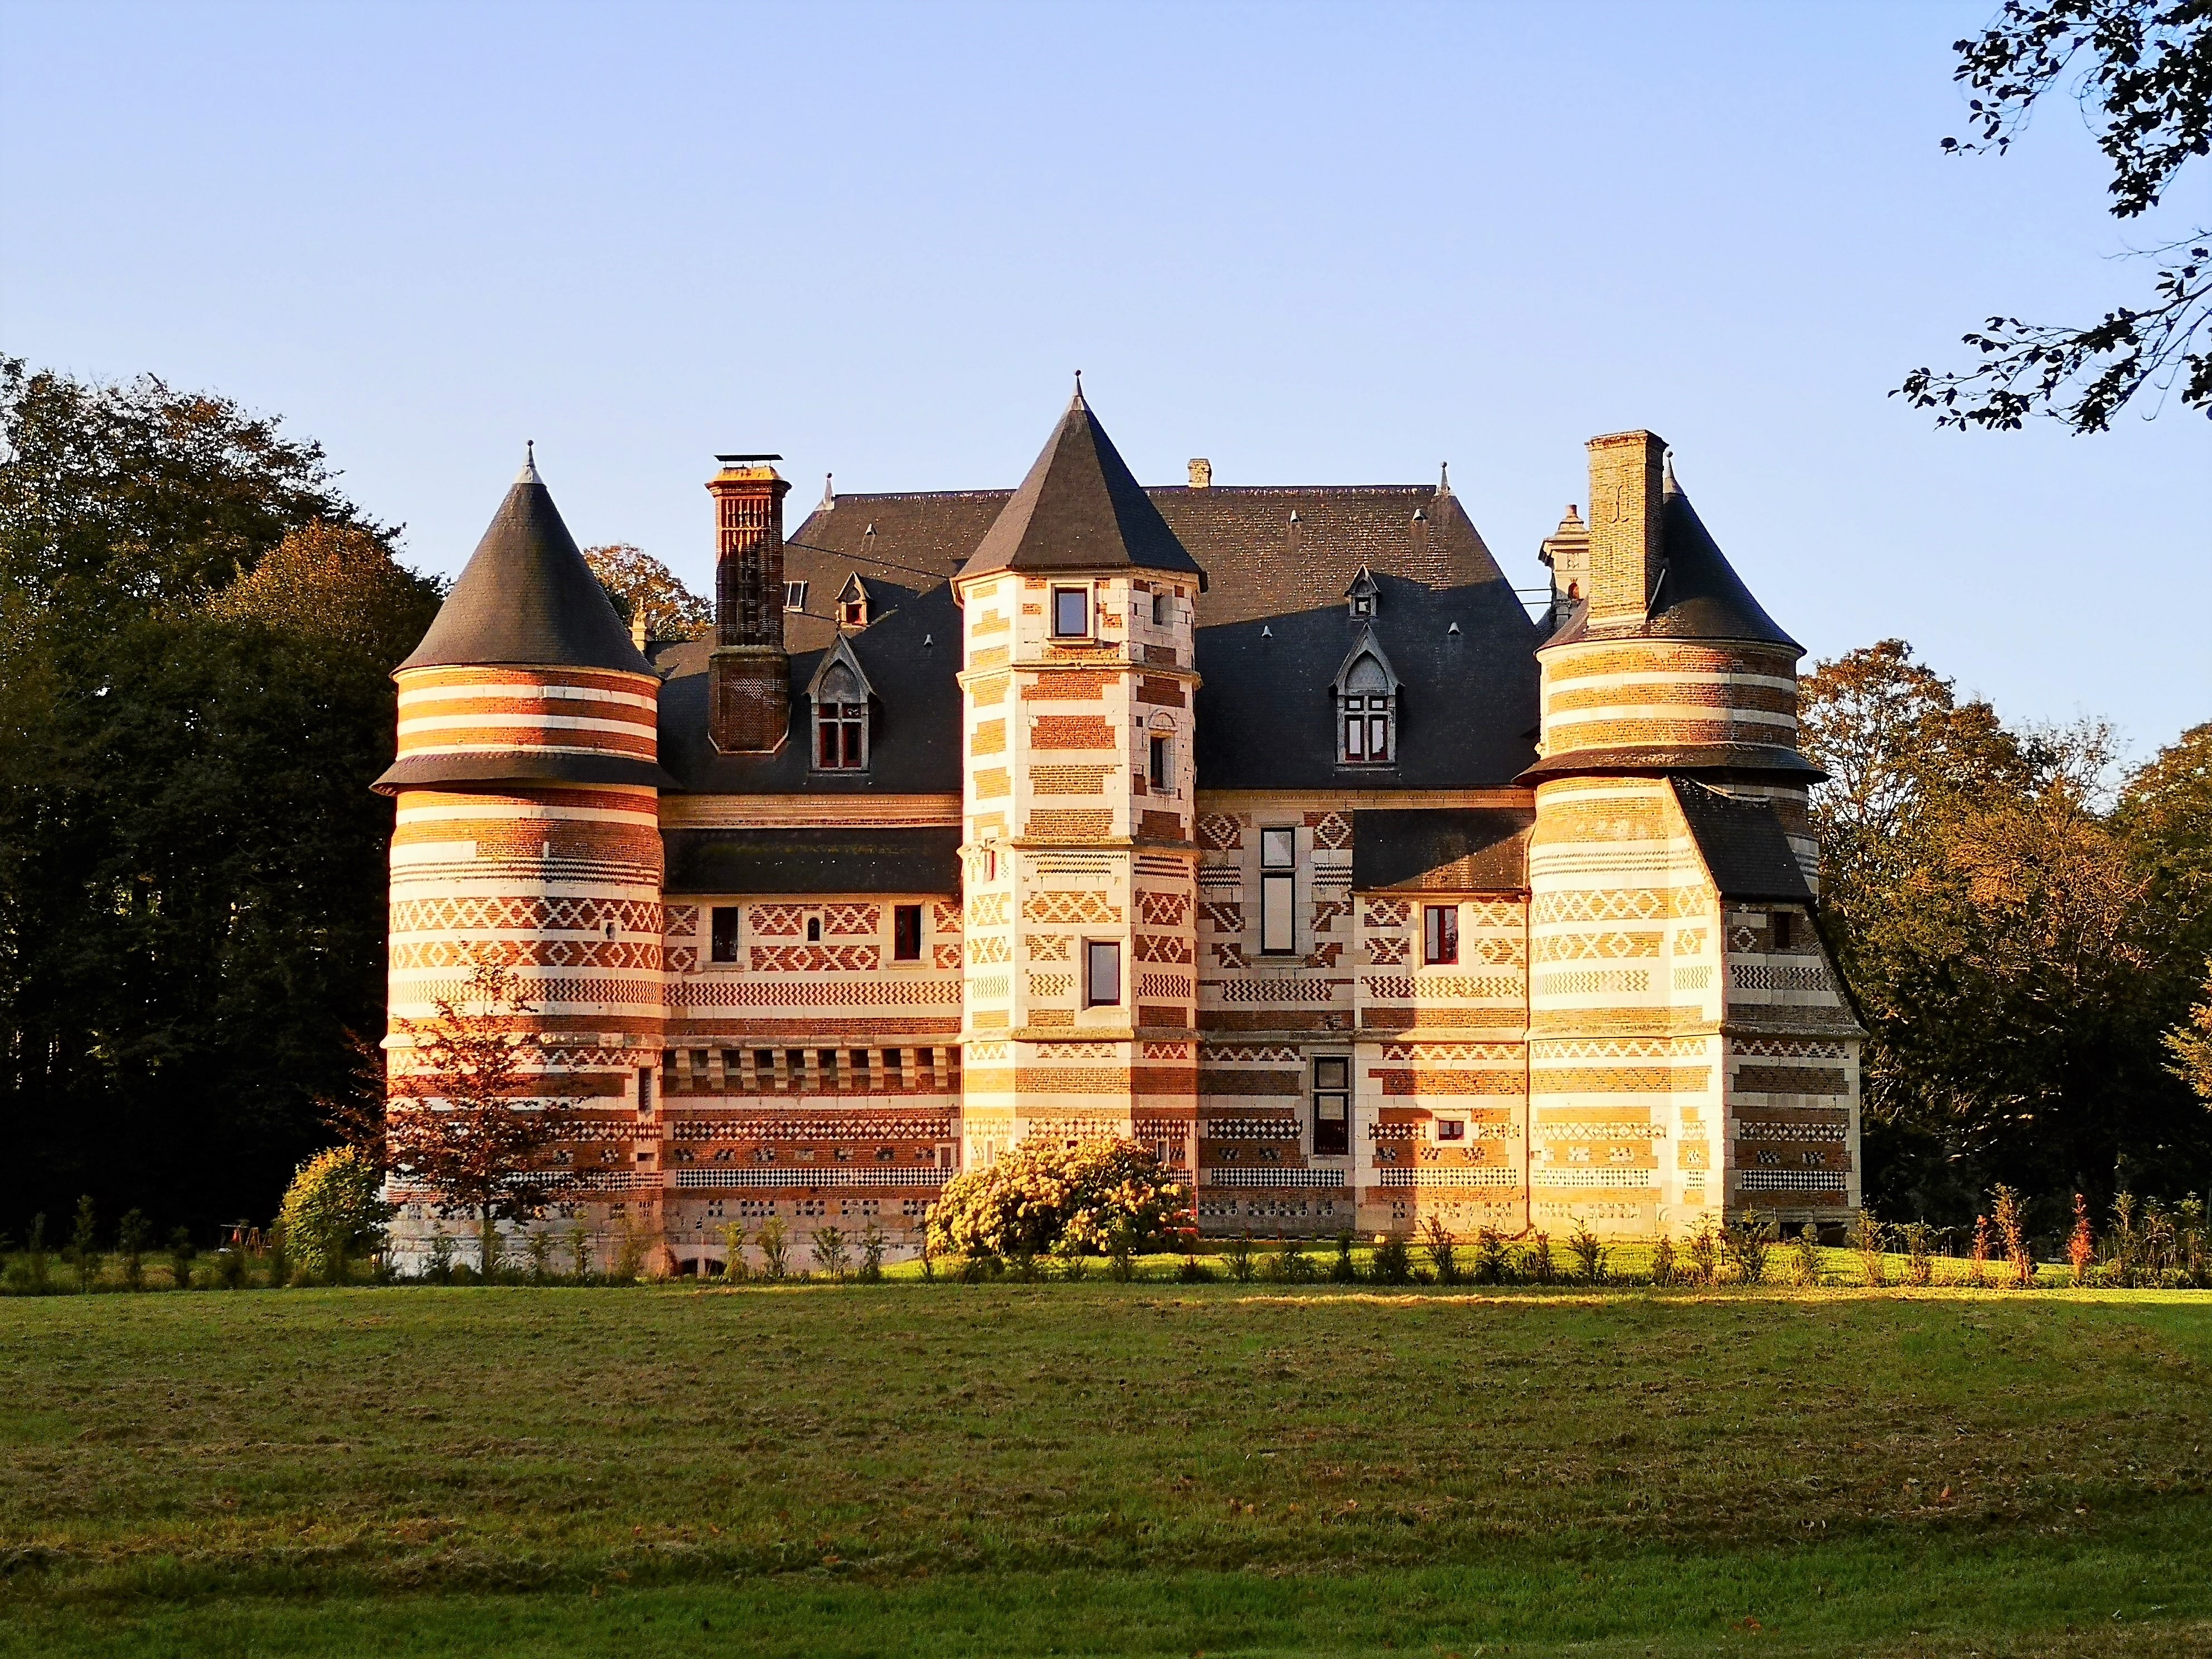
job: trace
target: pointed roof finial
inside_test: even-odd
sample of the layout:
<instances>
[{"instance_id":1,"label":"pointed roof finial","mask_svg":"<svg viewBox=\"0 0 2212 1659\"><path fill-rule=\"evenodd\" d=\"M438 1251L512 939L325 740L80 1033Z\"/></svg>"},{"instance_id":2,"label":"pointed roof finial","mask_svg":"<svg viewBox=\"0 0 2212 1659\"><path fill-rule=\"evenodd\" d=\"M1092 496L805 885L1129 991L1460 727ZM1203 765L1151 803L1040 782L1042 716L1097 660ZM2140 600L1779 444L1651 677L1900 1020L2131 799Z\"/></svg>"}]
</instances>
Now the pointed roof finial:
<instances>
[{"instance_id":1,"label":"pointed roof finial","mask_svg":"<svg viewBox=\"0 0 2212 1659\"><path fill-rule=\"evenodd\" d=\"M526 464L517 477L517 483L537 483L541 482L534 466L534 440L526 440Z\"/></svg>"},{"instance_id":2,"label":"pointed roof finial","mask_svg":"<svg viewBox=\"0 0 2212 1659\"><path fill-rule=\"evenodd\" d=\"M1449 496L1451 492L1449 477L1449 463L1440 463L1440 477L1436 494L1439 496Z\"/></svg>"},{"instance_id":3,"label":"pointed roof finial","mask_svg":"<svg viewBox=\"0 0 2212 1659\"><path fill-rule=\"evenodd\" d=\"M1074 392L1071 407L1087 408L1084 395L1082 383L1082 371L1079 368L1074 371Z\"/></svg>"},{"instance_id":4,"label":"pointed roof finial","mask_svg":"<svg viewBox=\"0 0 2212 1659\"><path fill-rule=\"evenodd\" d=\"M1675 477L1673 465L1671 447L1663 452L1662 461L1662 495L1680 494Z\"/></svg>"},{"instance_id":5,"label":"pointed roof finial","mask_svg":"<svg viewBox=\"0 0 2212 1659\"><path fill-rule=\"evenodd\" d=\"M836 500L834 487L834 473L825 472L824 491L817 509L823 512L834 509Z\"/></svg>"}]
</instances>

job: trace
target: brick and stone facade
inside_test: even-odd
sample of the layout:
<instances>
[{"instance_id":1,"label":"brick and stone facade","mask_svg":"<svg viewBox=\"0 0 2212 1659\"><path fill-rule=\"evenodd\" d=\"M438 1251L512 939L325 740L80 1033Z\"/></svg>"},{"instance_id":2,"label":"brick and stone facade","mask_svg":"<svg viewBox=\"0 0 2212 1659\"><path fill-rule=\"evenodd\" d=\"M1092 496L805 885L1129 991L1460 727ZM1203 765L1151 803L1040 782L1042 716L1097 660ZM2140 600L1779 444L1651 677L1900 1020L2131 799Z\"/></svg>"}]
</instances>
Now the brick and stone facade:
<instances>
[{"instance_id":1,"label":"brick and stone facade","mask_svg":"<svg viewBox=\"0 0 2212 1659\"><path fill-rule=\"evenodd\" d=\"M1448 1228L1649 1236L1748 1212L1833 1224L1859 1202L1859 1030L1816 931L1806 793L1820 775L1796 753L1796 646L1765 615L1705 532L1649 432L1593 441L1588 520L1572 509L1544 547L1555 597L1540 628L1521 609L1448 486L1274 491L1139 488L1079 396L1019 491L833 497L786 544L774 458L729 457L714 479L720 624L713 639L636 654L603 599L574 586L567 532L528 471L422 647L401 670L391 964L394 1070L410 1064L404 1030L485 951L520 969L555 1085L587 1107L580 1183L542 1225L645 1234L674 1272L717 1261L726 1222L881 1226L904 1251L945 1180L1033 1135L1133 1137L1190 1176L1205 1231L1326 1235ZM469 1224L424 1194L403 1194L402 1249Z\"/></svg>"}]
</instances>

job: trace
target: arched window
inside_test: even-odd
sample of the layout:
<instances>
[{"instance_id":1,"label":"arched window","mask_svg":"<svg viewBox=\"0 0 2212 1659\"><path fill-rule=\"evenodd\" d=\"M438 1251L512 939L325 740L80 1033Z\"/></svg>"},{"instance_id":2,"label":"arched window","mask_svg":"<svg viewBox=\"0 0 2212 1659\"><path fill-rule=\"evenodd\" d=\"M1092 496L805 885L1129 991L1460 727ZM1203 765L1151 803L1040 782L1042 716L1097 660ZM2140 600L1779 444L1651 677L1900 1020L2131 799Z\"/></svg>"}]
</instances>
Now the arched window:
<instances>
[{"instance_id":1,"label":"arched window","mask_svg":"<svg viewBox=\"0 0 2212 1659\"><path fill-rule=\"evenodd\" d=\"M848 652L835 648L810 689L815 712L814 766L820 771L865 771L868 763L868 706L870 688Z\"/></svg>"},{"instance_id":2,"label":"arched window","mask_svg":"<svg viewBox=\"0 0 2212 1659\"><path fill-rule=\"evenodd\" d=\"M1396 750L1395 726L1395 679L1386 663L1375 653L1360 653L1340 679L1340 761L1352 765L1388 765L1395 760Z\"/></svg>"}]
</instances>

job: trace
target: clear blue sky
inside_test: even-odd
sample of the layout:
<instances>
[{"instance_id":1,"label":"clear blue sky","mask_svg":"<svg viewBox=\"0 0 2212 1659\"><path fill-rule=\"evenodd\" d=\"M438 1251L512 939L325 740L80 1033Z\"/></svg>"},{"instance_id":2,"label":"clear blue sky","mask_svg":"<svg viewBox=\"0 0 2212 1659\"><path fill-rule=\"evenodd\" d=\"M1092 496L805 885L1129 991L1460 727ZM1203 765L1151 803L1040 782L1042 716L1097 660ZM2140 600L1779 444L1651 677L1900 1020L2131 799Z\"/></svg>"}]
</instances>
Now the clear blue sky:
<instances>
[{"instance_id":1,"label":"clear blue sky","mask_svg":"<svg viewBox=\"0 0 2212 1659\"><path fill-rule=\"evenodd\" d=\"M0 4L0 349L78 373L218 388L324 441L356 500L405 526L414 562L450 573L467 556L530 438L579 538L638 542L703 588L711 550L705 480L715 450L780 450L802 511L832 468L846 490L1011 485L1033 458L1080 366L1096 406L1141 478L1173 483L1202 453L1222 483L1427 481L1440 460L1516 583L1540 581L1534 546L1583 489L1583 439L1632 425L1661 431L1709 526L1770 609L1820 657L1894 634L2016 720L2112 716L2140 757L2212 712L2212 427L2179 410L2102 435L1941 434L1882 394L1916 363L1958 362L1957 335L1990 312L2083 321L2146 286L2118 252L2159 229L2109 220L2099 158L2071 106L2052 106L2009 158L1946 160L1937 141L1964 128L1948 46L1996 4L1099 5Z\"/></svg>"}]
</instances>

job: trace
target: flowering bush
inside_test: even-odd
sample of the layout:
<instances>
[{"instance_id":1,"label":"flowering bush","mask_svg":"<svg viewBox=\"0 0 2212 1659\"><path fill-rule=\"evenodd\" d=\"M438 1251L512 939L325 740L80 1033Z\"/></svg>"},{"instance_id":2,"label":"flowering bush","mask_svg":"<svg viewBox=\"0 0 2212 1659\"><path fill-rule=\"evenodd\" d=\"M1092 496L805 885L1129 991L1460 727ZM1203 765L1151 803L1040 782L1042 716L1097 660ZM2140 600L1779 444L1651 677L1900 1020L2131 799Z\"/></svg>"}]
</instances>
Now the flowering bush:
<instances>
[{"instance_id":1,"label":"flowering bush","mask_svg":"<svg viewBox=\"0 0 2212 1659\"><path fill-rule=\"evenodd\" d=\"M349 1259L381 1247L391 1208L380 1199L380 1176L371 1162L354 1147L328 1149L300 1167L285 1194L281 1218L295 1266L313 1279L343 1280Z\"/></svg>"},{"instance_id":2,"label":"flowering bush","mask_svg":"<svg viewBox=\"0 0 2212 1659\"><path fill-rule=\"evenodd\" d=\"M1024 1257L1052 1252L1105 1254L1121 1243L1138 1250L1159 1245L1188 1230L1191 1194L1187 1186L1163 1170L1154 1154L1133 1142L1101 1138L1069 1146L1034 1138L1018 1146L989 1167L957 1176L947 1183L927 1218L933 1249L976 1256Z\"/></svg>"}]
</instances>

